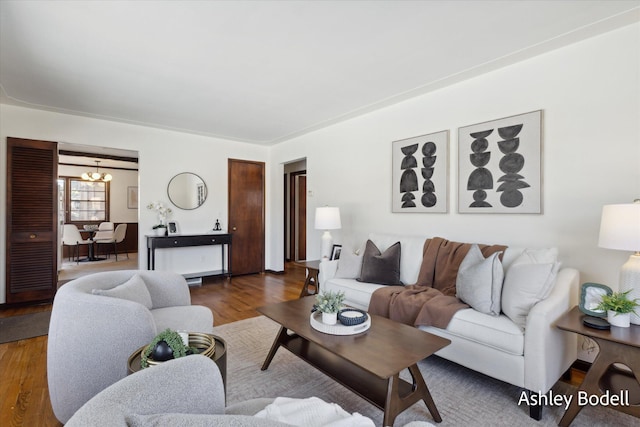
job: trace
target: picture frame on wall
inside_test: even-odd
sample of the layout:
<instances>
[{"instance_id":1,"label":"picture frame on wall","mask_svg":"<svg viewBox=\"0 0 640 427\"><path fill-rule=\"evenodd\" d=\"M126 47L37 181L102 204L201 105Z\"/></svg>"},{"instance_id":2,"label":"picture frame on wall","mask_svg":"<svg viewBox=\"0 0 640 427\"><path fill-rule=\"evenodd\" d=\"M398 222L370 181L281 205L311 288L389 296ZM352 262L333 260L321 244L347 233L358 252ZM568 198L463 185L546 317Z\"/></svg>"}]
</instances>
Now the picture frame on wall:
<instances>
[{"instance_id":1,"label":"picture frame on wall","mask_svg":"<svg viewBox=\"0 0 640 427\"><path fill-rule=\"evenodd\" d=\"M127 208L130 209L137 209L138 207L138 187L136 186L131 186L127 187Z\"/></svg>"},{"instance_id":2,"label":"picture frame on wall","mask_svg":"<svg viewBox=\"0 0 640 427\"><path fill-rule=\"evenodd\" d=\"M515 213L542 214L542 109L531 112L458 128L458 213Z\"/></svg>"},{"instance_id":3,"label":"picture frame on wall","mask_svg":"<svg viewBox=\"0 0 640 427\"><path fill-rule=\"evenodd\" d=\"M395 141L392 142L392 212L399 213L448 213L448 178L449 148L449 130L437 132Z\"/></svg>"},{"instance_id":4,"label":"picture frame on wall","mask_svg":"<svg viewBox=\"0 0 640 427\"><path fill-rule=\"evenodd\" d=\"M338 260L340 257L342 245L336 245L334 244L332 248L332 250L330 260Z\"/></svg>"}]
</instances>

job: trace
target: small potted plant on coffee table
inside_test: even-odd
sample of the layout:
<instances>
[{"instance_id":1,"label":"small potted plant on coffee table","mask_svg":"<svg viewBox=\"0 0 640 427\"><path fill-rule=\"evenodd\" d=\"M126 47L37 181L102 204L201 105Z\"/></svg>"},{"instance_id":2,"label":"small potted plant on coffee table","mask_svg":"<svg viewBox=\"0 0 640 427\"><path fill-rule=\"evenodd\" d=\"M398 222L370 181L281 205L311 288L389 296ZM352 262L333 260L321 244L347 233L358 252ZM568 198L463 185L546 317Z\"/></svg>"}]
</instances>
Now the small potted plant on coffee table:
<instances>
[{"instance_id":1,"label":"small potted plant on coffee table","mask_svg":"<svg viewBox=\"0 0 640 427\"><path fill-rule=\"evenodd\" d=\"M328 291L316 295L316 305L313 307L322 313L322 323L330 325L335 325L337 322L337 315L342 307L345 297L345 293L341 291L337 292Z\"/></svg>"},{"instance_id":2,"label":"small potted plant on coffee table","mask_svg":"<svg viewBox=\"0 0 640 427\"><path fill-rule=\"evenodd\" d=\"M639 307L638 299L631 299L627 296L632 290L628 290L624 292L614 292L610 295L603 295L600 303L597 308L600 310L607 312L607 320L612 326L625 327L630 327L630 314L636 312L636 307Z\"/></svg>"}]
</instances>

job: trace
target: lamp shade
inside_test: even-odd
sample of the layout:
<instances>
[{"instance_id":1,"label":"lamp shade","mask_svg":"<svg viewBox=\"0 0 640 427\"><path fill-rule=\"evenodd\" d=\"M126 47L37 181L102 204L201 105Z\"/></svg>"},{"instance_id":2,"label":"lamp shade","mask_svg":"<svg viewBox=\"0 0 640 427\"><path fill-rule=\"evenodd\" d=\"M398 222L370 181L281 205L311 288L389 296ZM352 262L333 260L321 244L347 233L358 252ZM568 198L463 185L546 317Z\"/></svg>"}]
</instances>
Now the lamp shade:
<instances>
[{"instance_id":1,"label":"lamp shade","mask_svg":"<svg viewBox=\"0 0 640 427\"><path fill-rule=\"evenodd\" d=\"M341 229L341 222L339 208L337 207L330 207L320 207L316 208L315 219L315 229L326 230Z\"/></svg>"},{"instance_id":2,"label":"lamp shade","mask_svg":"<svg viewBox=\"0 0 640 427\"><path fill-rule=\"evenodd\" d=\"M640 250L640 202L636 202L631 204L621 204L607 205L603 206L598 246L605 248L632 251L636 252Z\"/></svg>"}]
</instances>

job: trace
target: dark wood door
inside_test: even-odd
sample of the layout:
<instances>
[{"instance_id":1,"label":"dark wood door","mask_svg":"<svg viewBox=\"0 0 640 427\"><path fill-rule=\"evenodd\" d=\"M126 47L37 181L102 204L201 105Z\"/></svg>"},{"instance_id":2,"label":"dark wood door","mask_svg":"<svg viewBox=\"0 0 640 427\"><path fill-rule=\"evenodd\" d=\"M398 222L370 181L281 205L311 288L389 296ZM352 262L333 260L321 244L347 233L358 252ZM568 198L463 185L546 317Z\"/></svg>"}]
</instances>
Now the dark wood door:
<instances>
[{"instance_id":1,"label":"dark wood door","mask_svg":"<svg viewBox=\"0 0 640 427\"><path fill-rule=\"evenodd\" d=\"M238 275L264 272L265 222L265 162L260 162L228 159L228 189L229 209L228 213L229 231L232 237L231 262L233 275Z\"/></svg>"},{"instance_id":2,"label":"dark wood door","mask_svg":"<svg viewBox=\"0 0 640 427\"><path fill-rule=\"evenodd\" d=\"M10 304L51 300L57 288L57 250L58 246L57 229L57 171L58 161L57 142L39 141L11 138L7 138L7 179L6 220L7 228L6 251L6 302Z\"/></svg>"},{"instance_id":3,"label":"dark wood door","mask_svg":"<svg viewBox=\"0 0 640 427\"><path fill-rule=\"evenodd\" d=\"M297 231L297 253L296 260L306 260L306 219L307 221L306 212L306 195L307 191L306 186L306 175L300 175L298 178L298 188L296 201L297 201L296 215Z\"/></svg>"}]
</instances>

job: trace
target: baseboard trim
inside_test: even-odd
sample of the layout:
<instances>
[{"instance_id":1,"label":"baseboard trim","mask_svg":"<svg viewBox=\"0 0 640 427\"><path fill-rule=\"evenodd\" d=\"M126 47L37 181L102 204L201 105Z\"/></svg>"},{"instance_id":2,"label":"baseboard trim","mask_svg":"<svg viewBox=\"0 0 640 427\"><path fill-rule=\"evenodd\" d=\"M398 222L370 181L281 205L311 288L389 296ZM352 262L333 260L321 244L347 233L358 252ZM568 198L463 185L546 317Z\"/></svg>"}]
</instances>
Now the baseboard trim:
<instances>
[{"instance_id":1,"label":"baseboard trim","mask_svg":"<svg viewBox=\"0 0 640 427\"><path fill-rule=\"evenodd\" d=\"M267 269L266 271L265 269L265 273L273 274L277 275L281 275L285 274L285 271L283 270L278 271L274 270Z\"/></svg>"}]
</instances>

